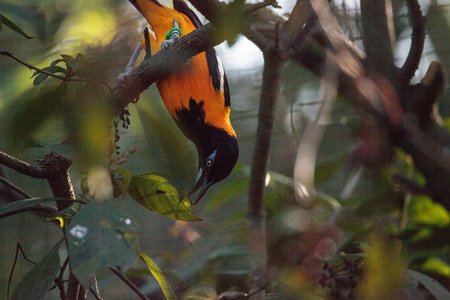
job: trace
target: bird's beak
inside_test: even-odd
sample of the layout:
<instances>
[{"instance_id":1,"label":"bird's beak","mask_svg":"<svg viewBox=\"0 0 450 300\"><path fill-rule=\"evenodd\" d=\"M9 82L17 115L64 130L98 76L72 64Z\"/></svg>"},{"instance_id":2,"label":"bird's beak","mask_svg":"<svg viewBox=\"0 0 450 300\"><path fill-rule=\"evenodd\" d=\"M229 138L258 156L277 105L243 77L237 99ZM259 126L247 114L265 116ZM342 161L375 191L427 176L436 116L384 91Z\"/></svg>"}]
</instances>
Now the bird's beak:
<instances>
[{"instance_id":1,"label":"bird's beak","mask_svg":"<svg viewBox=\"0 0 450 300\"><path fill-rule=\"evenodd\" d=\"M200 189L200 191L195 201L194 200L194 205L198 203L207 191L214 183L214 181L208 182L206 178L206 172L201 168L199 168L199 170L194 187L193 188L188 194L188 198L189 197L199 189Z\"/></svg>"}]
</instances>

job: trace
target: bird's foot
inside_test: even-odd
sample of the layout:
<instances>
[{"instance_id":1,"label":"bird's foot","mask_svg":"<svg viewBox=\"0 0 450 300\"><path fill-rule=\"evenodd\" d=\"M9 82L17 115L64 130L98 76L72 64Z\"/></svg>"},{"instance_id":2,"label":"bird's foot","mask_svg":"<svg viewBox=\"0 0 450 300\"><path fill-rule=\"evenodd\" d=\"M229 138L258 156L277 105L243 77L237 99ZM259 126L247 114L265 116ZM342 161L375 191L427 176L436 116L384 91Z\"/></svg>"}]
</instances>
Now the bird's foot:
<instances>
[{"instance_id":1,"label":"bird's foot","mask_svg":"<svg viewBox=\"0 0 450 300\"><path fill-rule=\"evenodd\" d=\"M127 67L124 72L119 74L117 77L117 81L119 86L123 88L125 88L129 85L128 82L128 78L132 71L133 71L132 67L129 68Z\"/></svg>"},{"instance_id":2,"label":"bird's foot","mask_svg":"<svg viewBox=\"0 0 450 300\"><path fill-rule=\"evenodd\" d=\"M174 26L166 35L166 40L161 43L161 48L164 53L166 50L173 42L181 37L181 32L179 28L175 27Z\"/></svg>"}]
</instances>

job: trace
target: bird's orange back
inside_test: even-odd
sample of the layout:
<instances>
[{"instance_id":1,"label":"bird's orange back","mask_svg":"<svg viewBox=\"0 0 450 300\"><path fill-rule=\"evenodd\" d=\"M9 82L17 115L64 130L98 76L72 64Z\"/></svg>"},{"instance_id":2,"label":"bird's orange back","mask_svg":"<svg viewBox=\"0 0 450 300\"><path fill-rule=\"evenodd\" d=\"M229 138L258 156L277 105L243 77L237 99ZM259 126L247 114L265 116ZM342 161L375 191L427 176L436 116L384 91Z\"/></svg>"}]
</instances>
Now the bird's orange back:
<instances>
[{"instance_id":1,"label":"bird's orange back","mask_svg":"<svg viewBox=\"0 0 450 300\"><path fill-rule=\"evenodd\" d=\"M187 65L181 67L181 69L167 78L159 80L156 83L162 98L167 109L173 118L177 120L177 112L184 107L189 109L189 103L190 99L194 99L198 103L203 102L203 108L205 112L205 122L215 127L222 128L232 136L236 136L229 119L230 109L226 102L223 88L224 82L221 82L221 88L217 89L213 85L205 51L192 58ZM189 17L182 13L161 4L155 0L133 0L132 2L144 16L150 25L154 35L150 34L150 41L151 53L153 54L161 50L161 43L166 40L166 35L174 26L174 19L178 22L182 36L196 29Z\"/></svg>"}]
</instances>

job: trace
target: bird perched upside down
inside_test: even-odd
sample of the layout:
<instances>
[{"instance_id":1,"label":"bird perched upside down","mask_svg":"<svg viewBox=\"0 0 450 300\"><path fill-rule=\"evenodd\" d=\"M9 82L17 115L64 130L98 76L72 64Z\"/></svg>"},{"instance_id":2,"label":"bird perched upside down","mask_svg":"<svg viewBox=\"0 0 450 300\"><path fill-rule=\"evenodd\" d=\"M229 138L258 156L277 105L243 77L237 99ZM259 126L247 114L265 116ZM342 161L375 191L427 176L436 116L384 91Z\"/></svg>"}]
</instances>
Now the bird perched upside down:
<instances>
[{"instance_id":1,"label":"bird perched upside down","mask_svg":"<svg viewBox=\"0 0 450 300\"><path fill-rule=\"evenodd\" d=\"M158 89L168 111L186 137L194 143L198 151L199 163L199 171L194 187L188 196L201 189L194 204L198 202L212 185L222 180L228 176L235 165L238 158L238 146L235 132L230 122L230 97L227 79L221 62L214 49L209 49L192 58L176 72L166 78L155 81ZM151 52L153 54L164 48L175 39L192 31L202 25L199 19L183 0L173 0L174 10L163 5L156 0L129 0L146 19L150 25L154 35L149 35ZM135 62L131 60L125 73L130 72L131 65ZM137 50L145 46L145 40L142 40ZM136 60L137 55L133 55L132 60Z\"/></svg>"}]
</instances>

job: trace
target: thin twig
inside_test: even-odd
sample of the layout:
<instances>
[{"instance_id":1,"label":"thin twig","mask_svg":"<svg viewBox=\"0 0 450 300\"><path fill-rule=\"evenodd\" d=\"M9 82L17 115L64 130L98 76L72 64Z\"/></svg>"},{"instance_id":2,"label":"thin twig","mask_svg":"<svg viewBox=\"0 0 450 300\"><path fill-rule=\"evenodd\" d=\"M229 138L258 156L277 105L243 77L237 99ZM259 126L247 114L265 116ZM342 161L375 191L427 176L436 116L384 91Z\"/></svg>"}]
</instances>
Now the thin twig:
<instances>
[{"instance_id":1,"label":"thin twig","mask_svg":"<svg viewBox=\"0 0 450 300\"><path fill-rule=\"evenodd\" d=\"M114 267L109 267L110 270L116 275L134 291L141 299L146 300L150 300L149 298L145 296L139 288L135 285L126 277L116 268Z\"/></svg>"},{"instance_id":2,"label":"thin twig","mask_svg":"<svg viewBox=\"0 0 450 300\"><path fill-rule=\"evenodd\" d=\"M58 276L55 278L54 283L55 281L55 286L58 287L60 294L60 296L61 300L65 300L67 299L64 287L64 281L63 277L65 270L67 267L69 263L69 257L68 255L60 269Z\"/></svg>"},{"instance_id":3,"label":"thin twig","mask_svg":"<svg viewBox=\"0 0 450 300\"><path fill-rule=\"evenodd\" d=\"M23 61L12 54L11 52L3 50L0 49L0 54L6 56L7 56L15 60L21 64L27 67L31 70L31 69L43 74L59 79L63 81L72 81L85 82L88 80L87 79L76 77L66 77L60 76L55 74L36 67L28 63Z\"/></svg>"},{"instance_id":4,"label":"thin twig","mask_svg":"<svg viewBox=\"0 0 450 300\"><path fill-rule=\"evenodd\" d=\"M98 286L98 283L95 273L92 274L92 275L94 287L95 287L95 292L90 286L90 290L91 292L97 300L102 300L102 297L101 299L99 290Z\"/></svg>"},{"instance_id":5,"label":"thin twig","mask_svg":"<svg viewBox=\"0 0 450 300\"><path fill-rule=\"evenodd\" d=\"M33 198L33 196L29 194L20 188L9 181L5 178L0 176L0 182L4 184L4 185L8 187L12 190L18 193L24 197L25 198Z\"/></svg>"},{"instance_id":6,"label":"thin twig","mask_svg":"<svg viewBox=\"0 0 450 300\"><path fill-rule=\"evenodd\" d=\"M12 279L13 273L17 262L19 251L21 252L24 259L29 262L35 265L36 265L36 263L28 259L23 250L19 242L17 242L16 251L14 260L13 265L11 269L10 274L8 279L7 294L7 300L11 299L10 298L10 290Z\"/></svg>"}]
</instances>

